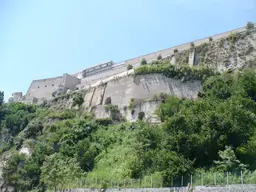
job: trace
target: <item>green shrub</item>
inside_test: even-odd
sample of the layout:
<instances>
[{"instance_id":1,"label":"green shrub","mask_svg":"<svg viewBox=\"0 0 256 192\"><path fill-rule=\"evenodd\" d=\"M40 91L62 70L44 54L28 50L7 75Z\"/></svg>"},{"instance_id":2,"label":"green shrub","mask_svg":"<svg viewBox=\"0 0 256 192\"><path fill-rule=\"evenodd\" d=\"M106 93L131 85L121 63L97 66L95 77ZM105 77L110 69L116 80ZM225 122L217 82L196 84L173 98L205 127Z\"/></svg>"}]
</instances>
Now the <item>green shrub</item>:
<instances>
[{"instance_id":1,"label":"green shrub","mask_svg":"<svg viewBox=\"0 0 256 192\"><path fill-rule=\"evenodd\" d=\"M118 106L117 105L107 104L109 105L105 105L104 108L107 112L116 111L118 111Z\"/></svg>"},{"instance_id":2,"label":"green shrub","mask_svg":"<svg viewBox=\"0 0 256 192\"><path fill-rule=\"evenodd\" d=\"M230 33L228 37L226 38L233 43L234 43L238 40L239 36L239 34L237 33Z\"/></svg>"},{"instance_id":3,"label":"green shrub","mask_svg":"<svg viewBox=\"0 0 256 192\"><path fill-rule=\"evenodd\" d=\"M56 119L60 120L71 119L75 117L75 115L74 111L73 111L70 109L66 109L60 112L58 111L56 112L52 112L47 116L51 119Z\"/></svg>"},{"instance_id":4,"label":"green shrub","mask_svg":"<svg viewBox=\"0 0 256 192\"><path fill-rule=\"evenodd\" d=\"M157 58L157 60L161 60L162 58L161 54L159 54Z\"/></svg>"},{"instance_id":5,"label":"green shrub","mask_svg":"<svg viewBox=\"0 0 256 192\"><path fill-rule=\"evenodd\" d=\"M107 97L105 101L105 105L107 105L111 104L111 97Z\"/></svg>"},{"instance_id":6,"label":"green shrub","mask_svg":"<svg viewBox=\"0 0 256 192\"><path fill-rule=\"evenodd\" d=\"M157 65L161 63L159 61L161 60L154 60L150 63L153 65Z\"/></svg>"},{"instance_id":7,"label":"green shrub","mask_svg":"<svg viewBox=\"0 0 256 192\"><path fill-rule=\"evenodd\" d=\"M176 47L174 50L174 53L178 53L178 49Z\"/></svg>"},{"instance_id":8,"label":"green shrub","mask_svg":"<svg viewBox=\"0 0 256 192\"><path fill-rule=\"evenodd\" d=\"M58 92L55 91L52 93L52 97L56 97L56 93Z\"/></svg>"},{"instance_id":9,"label":"green shrub","mask_svg":"<svg viewBox=\"0 0 256 192\"><path fill-rule=\"evenodd\" d=\"M208 77L212 76L215 74L213 70L210 68L206 66L202 67L190 67L187 65L180 66L174 65L168 63L166 64L157 65L153 65L139 66L141 67L135 69L135 75L142 75L156 73L160 73L169 78L171 78L182 79L185 75L187 80L195 79L199 80L203 80L205 75L205 77Z\"/></svg>"},{"instance_id":10,"label":"green shrub","mask_svg":"<svg viewBox=\"0 0 256 192\"><path fill-rule=\"evenodd\" d=\"M211 42L213 40L212 37L209 37L209 41Z\"/></svg>"},{"instance_id":11,"label":"green shrub","mask_svg":"<svg viewBox=\"0 0 256 192\"><path fill-rule=\"evenodd\" d=\"M190 45L190 47L194 48L195 47L194 42L191 42Z\"/></svg>"},{"instance_id":12,"label":"green shrub","mask_svg":"<svg viewBox=\"0 0 256 192\"><path fill-rule=\"evenodd\" d=\"M139 120L143 120L144 116L145 118L145 113L142 111L138 113L138 118Z\"/></svg>"},{"instance_id":13,"label":"green shrub","mask_svg":"<svg viewBox=\"0 0 256 192\"><path fill-rule=\"evenodd\" d=\"M77 106L75 105L81 106L83 104L84 100L84 99L81 93L76 93L73 97L73 106Z\"/></svg>"},{"instance_id":14,"label":"green shrub","mask_svg":"<svg viewBox=\"0 0 256 192\"><path fill-rule=\"evenodd\" d=\"M135 106L134 98L131 98L129 103L128 107L130 110L135 108L136 104Z\"/></svg>"},{"instance_id":15,"label":"green shrub","mask_svg":"<svg viewBox=\"0 0 256 192\"><path fill-rule=\"evenodd\" d=\"M108 104L110 105L105 105L104 108L106 111L107 112L109 112L112 119L115 120L120 120L120 113L117 105L116 105Z\"/></svg>"},{"instance_id":16,"label":"green shrub","mask_svg":"<svg viewBox=\"0 0 256 192\"><path fill-rule=\"evenodd\" d=\"M167 93L165 93L161 92L159 95L160 100L164 102L165 101L166 101L169 96Z\"/></svg>"},{"instance_id":17,"label":"green shrub","mask_svg":"<svg viewBox=\"0 0 256 192\"><path fill-rule=\"evenodd\" d=\"M133 67L130 63L127 67L127 70L129 70L133 68Z\"/></svg>"},{"instance_id":18,"label":"green shrub","mask_svg":"<svg viewBox=\"0 0 256 192\"><path fill-rule=\"evenodd\" d=\"M246 29L249 30L254 28L254 23L252 22L247 22Z\"/></svg>"},{"instance_id":19,"label":"green shrub","mask_svg":"<svg viewBox=\"0 0 256 192\"><path fill-rule=\"evenodd\" d=\"M31 121L24 130L25 138L35 138L37 136L42 134L43 126L42 122L38 121Z\"/></svg>"},{"instance_id":20,"label":"green shrub","mask_svg":"<svg viewBox=\"0 0 256 192\"><path fill-rule=\"evenodd\" d=\"M101 119L96 119L96 123L101 124L99 125L107 126L113 123L113 120L110 118L99 118Z\"/></svg>"},{"instance_id":21,"label":"green shrub","mask_svg":"<svg viewBox=\"0 0 256 192\"><path fill-rule=\"evenodd\" d=\"M140 64L142 65L146 65L147 63L146 59L144 58L142 59Z\"/></svg>"},{"instance_id":22,"label":"green shrub","mask_svg":"<svg viewBox=\"0 0 256 192\"><path fill-rule=\"evenodd\" d=\"M224 39L222 38L221 40L220 38L219 45L220 48L223 47L224 43Z\"/></svg>"},{"instance_id":23,"label":"green shrub","mask_svg":"<svg viewBox=\"0 0 256 192\"><path fill-rule=\"evenodd\" d=\"M0 107L4 102L4 92L0 91Z\"/></svg>"}]
</instances>

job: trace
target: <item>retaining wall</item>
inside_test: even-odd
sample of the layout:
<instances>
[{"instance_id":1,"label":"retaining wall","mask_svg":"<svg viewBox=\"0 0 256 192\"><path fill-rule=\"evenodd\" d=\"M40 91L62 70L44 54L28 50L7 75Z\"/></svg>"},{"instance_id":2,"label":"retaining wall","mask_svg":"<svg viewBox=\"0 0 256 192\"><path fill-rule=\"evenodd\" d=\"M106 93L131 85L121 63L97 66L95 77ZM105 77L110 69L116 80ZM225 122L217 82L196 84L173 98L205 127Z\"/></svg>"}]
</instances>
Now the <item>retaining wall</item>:
<instances>
[{"instance_id":1,"label":"retaining wall","mask_svg":"<svg viewBox=\"0 0 256 192\"><path fill-rule=\"evenodd\" d=\"M126 71L128 65L130 64L134 66L134 67L138 67L142 59L144 58L148 61L146 62L151 62L152 60L156 60L157 56L161 54L162 57L167 57L173 54L174 50L178 48L178 51L182 51L190 49L191 46L190 43L193 42L195 46L198 46L204 43L208 43L209 41L209 37L212 37L213 41L216 41L222 38L228 37L227 36L231 33L239 33L244 32L246 31L246 27L242 27L237 29L236 29L204 38L193 41L169 48L155 52L137 57L127 60L117 64L114 64L110 69L94 75L93 76L85 77L82 81L81 86L89 85L89 84L99 80L102 78ZM73 75L79 78L81 77L82 71L81 71Z\"/></svg>"},{"instance_id":2,"label":"retaining wall","mask_svg":"<svg viewBox=\"0 0 256 192\"><path fill-rule=\"evenodd\" d=\"M83 188L71 189L64 190L61 192L102 192L100 191L109 192L186 192L188 191L186 187L180 187L176 188L124 188L108 189L104 190L98 189L87 189ZM255 192L256 190L256 185L230 185L226 186L210 186L212 187L204 186L196 186L194 190L196 192Z\"/></svg>"},{"instance_id":3,"label":"retaining wall","mask_svg":"<svg viewBox=\"0 0 256 192\"><path fill-rule=\"evenodd\" d=\"M39 80L33 80L26 94L26 99L30 99L34 97L38 98L39 99L43 98L48 99L48 100L53 98L52 95L53 92L56 91L59 86L63 84L63 78L61 75L60 77L43 79Z\"/></svg>"}]
</instances>

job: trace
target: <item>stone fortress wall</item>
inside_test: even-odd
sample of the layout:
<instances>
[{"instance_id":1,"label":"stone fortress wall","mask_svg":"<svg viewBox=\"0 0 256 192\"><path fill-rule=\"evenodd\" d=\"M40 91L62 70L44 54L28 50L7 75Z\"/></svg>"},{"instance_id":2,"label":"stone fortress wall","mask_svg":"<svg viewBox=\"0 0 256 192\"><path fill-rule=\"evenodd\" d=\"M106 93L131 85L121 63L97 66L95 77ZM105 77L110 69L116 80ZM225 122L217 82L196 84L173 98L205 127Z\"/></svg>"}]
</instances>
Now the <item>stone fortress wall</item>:
<instances>
[{"instance_id":1,"label":"stone fortress wall","mask_svg":"<svg viewBox=\"0 0 256 192\"><path fill-rule=\"evenodd\" d=\"M102 73L96 74L90 77L83 77L81 81L81 88L89 86L91 84L103 79L122 72L126 71L129 64L134 66L133 67L135 68L139 66L142 59L145 58L147 62L150 62L156 59L158 55L160 55L164 58L173 55L174 50L176 49L180 52L187 50L190 48L190 42L184 44L170 48L144 55L124 61L120 63L115 64L109 69L111 70L107 70ZM239 33L244 32L246 31L246 27L242 27L240 28L222 33L212 36L211 36L214 42L222 38L229 37L227 36L231 33ZM209 37L204 38L192 42L197 46L209 42ZM81 74L84 72L82 71L75 74L73 75L79 78L81 78ZM191 59L189 63L191 66L194 65L194 59ZM195 53L191 53L190 56L193 57Z\"/></svg>"},{"instance_id":2,"label":"stone fortress wall","mask_svg":"<svg viewBox=\"0 0 256 192\"><path fill-rule=\"evenodd\" d=\"M75 74L71 75L65 74L62 76L52 78L37 80L33 80L25 96L18 92L13 94L11 101L33 102L36 100L49 100L53 98L53 93L65 93L69 90L75 90L90 89L93 85L95 86L112 79L118 76L125 76L127 72L127 66L132 64L134 69L139 66L142 59L145 58L147 62L151 62L151 61L156 59L159 54L164 58L168 57L175 64L176 60L174 54L174 50L177 49L180 53L185 52L190 55L188 55L188 62L191 67L196 64L198 55L197 55L196 51L188 51L191 46L191 42L180 45L138 57L118 63L114 63L111 61L100 64L83 70ZM232 33L246 33L246 27L242 27L237 29L211 36L212 40L215 42L219 41L220 39L228 37ZM131 87L125 87L125 82L119 86L110 91L114 98L116 96L113 94L119 90L122 91L131 89ZM199 46L204 43L209 43L209 37L200 39L193 42L195 46ZM135 93L145 91L145 92L139 94L148 94L144 86L138 90L134 85L132 89L139 91L132 91ZM116 94L125 102L125 97L119 95L121 94ZM174 89L181 88L183 87L180 85ZM108 89L106 89L106 94L108 93ZM98 101L90 101L96 103ZM255 42L253 42L255 47L256 48ZM117 102L119 102L117 98Z\"/></svg>"}]
</instances>

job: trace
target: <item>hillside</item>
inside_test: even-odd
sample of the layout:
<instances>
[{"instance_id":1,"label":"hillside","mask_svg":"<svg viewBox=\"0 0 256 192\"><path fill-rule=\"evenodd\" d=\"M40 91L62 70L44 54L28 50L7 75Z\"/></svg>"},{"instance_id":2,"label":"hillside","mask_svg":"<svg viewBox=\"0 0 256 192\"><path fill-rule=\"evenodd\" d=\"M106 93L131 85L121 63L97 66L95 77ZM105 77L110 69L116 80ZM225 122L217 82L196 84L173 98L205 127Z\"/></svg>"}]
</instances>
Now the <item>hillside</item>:
<instances>
[{"instance_id":1,"label":"hillside","mask_svg":"<svg viewBox=\"0 0 256 192\"><path fill-rule=\"evenodd\" d=\"M197 95L197 99L193 99L165 94L155 95L152 99L159 104L155 112L160 122L156 124L149 123L149 117L144 116L147 111L141 111L136 114L138 120L134 122L127 121L125 117L119 110L119 106L106 102L104 106L108 118L94 118L95 110L84 106L84 97L83 92L76 92L58 97L39 106L19 103L3 103L2 93L0 101L0 116L1 130L0 147L2 171L2 188L10 187L17 191L42 191L49 189L68 187L76 187L82 183L94 188L103 183L108 188L111 181L115 181L117 185L121 185L121 181L132 179L139 179L144 180L152 177L158 185L167 186L178 184L181 175L197 174L219 172L232 172L234 179L238 177L242 169L249 183L256 168L255 158L256 116L256 72L252 70L238 70L219 74L214 72L209 68L181 66L174 66L164 60L161 60L151 65L145 65L135 70L135 76L150 74L155 75L156 73L162 76L189 82L197 80L203 83ZM138 103L131 99L127 108L131 113Z\"/></svg>"}]
</instances>

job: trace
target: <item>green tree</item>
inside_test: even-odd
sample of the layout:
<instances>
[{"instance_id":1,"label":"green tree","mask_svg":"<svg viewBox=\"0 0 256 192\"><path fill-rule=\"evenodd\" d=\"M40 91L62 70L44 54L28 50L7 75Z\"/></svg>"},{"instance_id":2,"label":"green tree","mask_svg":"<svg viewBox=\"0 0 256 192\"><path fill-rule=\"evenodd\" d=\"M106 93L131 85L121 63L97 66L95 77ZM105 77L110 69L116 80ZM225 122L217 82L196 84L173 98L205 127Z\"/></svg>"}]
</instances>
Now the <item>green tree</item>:
<instances>
[{"instance_id":1,"label":"green tree","mask_svg":"<svg viewBox=\"0 0 256 192\"><path fill-rule=\"evenodd\" d=\"M129 70L133 68L133 67L130 63L127 67L127 70Z\"/></svg>"},{"instance_id":2,"label":"green tree","mask_svg":"<svg viewBox=\"0 0 256 192\"><path fill-rule=\"evenodd\" d=\"M162 58L161 54L159 54L157 58L157 60L161 60Z\"/></svg>"},{"instance_id":3,"label":"green tree","mask_svg":"<svg viewBox=\"0 0 256 192\"><path fill-rule=\"evenodd\" d=\"M73 98L73 106L77 106L75 105L81 106L83 104L84 100L84 99L81 93L76 93L74 97Z\"/></svg>"},{"instance_id":4,"label":"green tree","mask_svg":"<svg viewBox=\"0 0 256 192\"><path fill-rule=\"evenodd\" d=\"M25 137L28 138L35 138L37 136L42 134L43 126L42 122L41 122L37 120L32 121L34 120L32 120L27 126L24 130Z\"/></svg>"},{"instance_id":5,"label":"green tree","mask_svg":"<svg viewBox=\"0 0 256 192\"><path fill-rule=\"evenodd\" d=\"M26 160L24 155L21 155L17 153L14 153L7 161L7 162L3 169L3 177L6 182L7 182L6 184L13 187L15 191L24 191L29 188L30 182L30 181L25 179L24 175L24 171L23 166Z\"/></svg>"},{"instance_id":6,"label":"green tree","mask_svg":"<svg viewBox=\"0 0 256 192\"><path fill-rule=\"evenodd\" d=\"M4 92L0 91L0 107L4 102Z\"/></svg>"},{"instance_id":7,"label":"green tree","mask_svg":"<svg viewBox=\"0 0 256 192\"><path fill-rule=\"evenodd\" d=\"M246 29L247 27L247 30L253 29L254 27L254 23L252 22L247 22Z\"/></svg>"},{"instance_id":8,"label":"green tree","mask_svg":"<svg viewBox=\"0 0 256 192\"><path fill-rule=\"evenodd\" d=\"M67 183L71 183L78 179L81 179L84 175L83 171L82 170L77 162L74 158L70 158L62 156L59 154L54 154L49 156L48 156L44 162L42 167L41 168L41 182L45 184L49 189L54 189L54 191L57 191L57 189L63 189Z\"/></svg>"},{"instance_id":9,"label":"green tree","mask_svg":"<svg viewBox=\"0 0 256 192\"><path fill-rule=\"evenodd\" d=\"M224 151L219 151L219 156L220 160L214 162L219 170L224 171L232 171L236 170L240 171L240 170L245 168L246 166L239 161L236 156L234 152L230 146L226 146Z\"/></svg>"},{"instance_id":10,"label":"green tree","mask_svg":"<svg viewBox=\"0 0 256 192\"><path fill-rule=\"evenodd\" d=\"M144 58L142 59L140 64L142 65L146 65L147 63L146 59Z\"/></svg>"},{"instance_id":11,"label":"green tree","mask_svg":"<svg viewBox=\"0 0 256 192\"><path fill-rule=\"evenodd\" d=\"M91 171L93 169L95 161L95 157L98 155L98 151L97 147L93 144L90 144L89 140L87 139L77 142L79 143L75 146L75 156L79 163L82 169L87 172Z\"/></svg>"}]
</instances>

